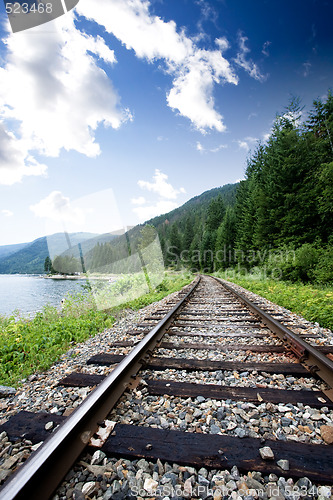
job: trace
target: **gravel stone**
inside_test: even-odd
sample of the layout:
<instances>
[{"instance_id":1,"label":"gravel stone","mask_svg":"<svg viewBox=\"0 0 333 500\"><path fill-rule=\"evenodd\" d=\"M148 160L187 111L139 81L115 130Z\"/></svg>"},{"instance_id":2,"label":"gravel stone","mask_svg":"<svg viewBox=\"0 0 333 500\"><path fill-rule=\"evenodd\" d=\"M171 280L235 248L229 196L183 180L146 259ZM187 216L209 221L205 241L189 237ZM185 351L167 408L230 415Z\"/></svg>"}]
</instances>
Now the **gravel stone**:
<instances>
[{"instance_id":1,"label":"gravel stone","mask_svg":"<svg viewBox=\"0 0 333 500\"><path fill-rule=\"evenodd\" d=\"M270 447L266 446L264 447L259 449L260 454L262 459L265 460L273 460L274 458L274 454Z\"/></svg>"},{"instance_id":2,"label":"gravel stone","mask_svg":"<svg viewBox=\"0 0 333 500\"><path fill-rule=\"evenodd\" d=\"M271 404L258 400L255 404L231 400L219 401L199 396L195 398L160 397L148 396L146 385L151 378L203 384L202 383L224 386L256 388L260 396L260 388L315 391L328 389L326 384L312 377L295 377L243 370L241 366L238 371L204 371L166 370L162 372L151 370L141 370L142 383L137 389L124 395L112 415L112 420L117 422L194 432L280 440L296 440L315 444L328 442L325 432L329 433L333 427L333 412L326 407L316 409L300 404ZM287 487L294 484L291 479L271 475L264 477L254 470L241 475L236 467L223 471L206 471L192 467L145 460L124 460L105 456L95 463L92 456L88 454L80 458L81 462L75 465L59 488L52 500L64 500L70 497L82 500L85 490L95 500L137 499L136 488L146 491L145 486L163 488L160 498L166 500L179 498L176 487L190 487L197 491L199 486L203 486L208 490L197 497L218 500L223 498L257 500L259 491L263 491L262 500L271 499L282 500ZM64 414L73 410L88 396L92 388L62 388L57 385L59 380L73 371L104 375L111 373L114 367L100 367L85 364L88 358L101 352L126 355L133 347L117 347L114 342L128 340L135 343L144 337L146 330L137 326L147 316L151 316L178 297L177 293L138 312L128 311L110 328L84 343L74 346L47 372L29 377L20 388L0 401L0 419L7 419L21 410L50 412ZM211 328L169 327L169 333L177 332L178 335L166 335L165 341L181 343L182 349L159 349L160 356L189 357L199 359L214 360L278 362L291 362L296 360L293 356L268 353L251 353L250 344L263 345L268 342L275 345L282 345L280 340L267 336L262 338L248 337L246 329L238 329L245 336L237 338L237 342L249 344L249 351L227 350L223 352L215 348L217 344L226 347L230 344L235 344L235 339L224 336L229 332L222 324ZM276 317L282 316L290 320L288 327L301 333L317 334L317 338L308 341L317 345L333 345L332 332L315 325L268 301L248 292L247 296L261 307L272 310ZM5 433L0 433L0 478L6 477L30 455L32 447L28 442L10 443ZM197 304L197 312L205 311L213 316L221 306L211 293L212 300L206 304ZM185 348L187 342L212 344L215 349L200 351ZM12 449L15 456L25 452L11 468L3 470L3 465L11 456ZM320 500L328 499L331 489L325 485L317 485ZM290 466L287 459L276 462L283 472L287 472ZM101 467L95 476L88 467ZM218 335L213 337L203 336L209 331ZM280 487L280 495L274 496L276 486ZM127 333L135 329L139 332L133 336ZM193 333L191 337L182 336L182 332ZM304 484L308 484L306 478L301 478ZM188 315L185 320L196 319ZM294 327L300 323L304 328ZM204 286L211 287L207 280ZM213 492L208 498L208 491Z\"/></svg>"},{"instance_id":3,"label":"gravel stone","mask_svg":"<svg viewBox=\"0 0 333 500\"><path fill-rule=\"evenodd\" d=\"M284 459L280 459L282 460L277 461L277 464L282 470L287 471L289 470L289 460Z\"/></svg>"}]
</instances>

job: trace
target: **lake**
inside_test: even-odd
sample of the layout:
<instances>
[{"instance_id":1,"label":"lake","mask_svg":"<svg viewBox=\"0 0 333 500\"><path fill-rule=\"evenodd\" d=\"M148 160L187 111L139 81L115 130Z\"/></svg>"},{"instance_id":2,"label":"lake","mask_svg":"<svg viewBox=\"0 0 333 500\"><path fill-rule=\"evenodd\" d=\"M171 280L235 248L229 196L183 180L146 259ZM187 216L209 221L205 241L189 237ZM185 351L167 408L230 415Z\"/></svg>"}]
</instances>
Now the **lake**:
<instances>
[{"instance_id":1,"label":"lake","mask_svg":"<svg viewBox=\"0 0 333 500\"><path fill-rule=\"evenodd\" d=\"M16 309L25 314L39 311L48 303L54 306L59 307L61 303L61 299L69 292L83 292L81 285L86 284L86 280L61 280L45 279L42 277L31 275L0 275L0 315L9 315Z\"/></svg>"}]
</instances>

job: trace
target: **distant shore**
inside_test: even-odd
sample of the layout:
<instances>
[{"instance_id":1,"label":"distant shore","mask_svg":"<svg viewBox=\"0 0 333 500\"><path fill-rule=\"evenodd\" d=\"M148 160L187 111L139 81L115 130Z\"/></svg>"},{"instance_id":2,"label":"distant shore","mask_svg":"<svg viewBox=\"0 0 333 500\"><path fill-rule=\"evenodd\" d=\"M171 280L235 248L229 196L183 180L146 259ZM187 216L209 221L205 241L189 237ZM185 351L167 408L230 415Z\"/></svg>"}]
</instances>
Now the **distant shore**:
<instances>
[{"instance_id":1,"label":"distant shore","mask_svg":"<svg viewBox=\"0 0 333 500\"><path fill-rule=\"evenodd\" d=\"M114 275L90 275L88 276L83 274L79 275L62 275L56 274L54 275L45 275L42 277L46 279L61 280L88 280L86 279L93 280L114 281L118 280L118 276Z\"/></svg>"}]
</instances>

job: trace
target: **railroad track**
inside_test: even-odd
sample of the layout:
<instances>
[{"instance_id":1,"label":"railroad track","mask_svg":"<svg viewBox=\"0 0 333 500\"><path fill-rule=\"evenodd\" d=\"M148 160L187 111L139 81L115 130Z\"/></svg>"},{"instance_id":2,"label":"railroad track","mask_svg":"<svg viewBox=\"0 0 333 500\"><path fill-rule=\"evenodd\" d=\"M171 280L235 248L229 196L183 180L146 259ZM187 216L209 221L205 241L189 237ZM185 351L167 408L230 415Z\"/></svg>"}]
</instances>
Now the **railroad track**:
<instances>
[{"instance_id":1,"label":"railroad track","mask_svg":"<svg viewBox=\"0 0 333 500\"><path fill-rule=\"evenodd\" d=\"M89 393L88 397L68 416L45 413L18 412L0 427L0 433L6 431L10 440L28 438L34 444L44 442L5 483L0 492L0 499L48 499L82 453L93 455L98 463L110 456L127 460L143 460L144 468L149 461L157 464L161 476L162 463L177 463L180 480L164 471L162 486L184 487L187 492L192 484L191 467L199 468L202 473L198 488L209 488L208 471L215 470L215 486L228 489L228 476L218 476L217 471L232 470L229 481L240 476L238 471L255 471L259 476L284 477L326 484L333 484L333 448L325 443L333 442L333 363L329 357L333 352L332 341L323 335L310 333L291 317L262 304L256 304L220 280L203 276L183 290L173 302L156 310L126 335L126 340L113 342L108 352L101 352L87 359L87 365L58 381L59 392L69 387ZM147 477L138 479L137 483L127 481L127 492L122 494L117 485L116 498L132 498L130 484L139 484L146 492L148 487L160 487L157 471L150 477L146 470ZM94 488L83 490L88 498L105 498L98 493L98 481ZM250 491L250 486L258 486L259 482L252 476L244 488ZM96 470L83 461L93 475Z\"/></svg>"}]
</instances>

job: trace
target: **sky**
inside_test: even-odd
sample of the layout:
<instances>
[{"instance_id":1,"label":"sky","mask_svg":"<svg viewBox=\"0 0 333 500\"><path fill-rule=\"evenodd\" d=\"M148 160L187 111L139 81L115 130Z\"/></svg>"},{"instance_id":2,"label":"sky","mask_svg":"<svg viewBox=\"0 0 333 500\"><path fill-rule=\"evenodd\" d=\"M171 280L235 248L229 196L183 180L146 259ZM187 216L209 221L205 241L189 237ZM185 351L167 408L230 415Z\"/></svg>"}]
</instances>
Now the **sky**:
<instances>
[{"instance_id":1,"label":"sky","mask_svg":"<svg viewBox=\"0 0 333 500\"><path fill-rule=\"evenodd\" d=\"M26 242L57 231L105 233L139 223L178 207L191 198L209 189L238 181L244 177L247 157L259 141L267 141L276 113L283 113L292 95L300 97L307 113L315 98L325 98L333 83L333 4L331 0L81 0L73 11L43 25L13 35L2 2L0 11L0 245Z\"/></svg>"}]
</instances>

